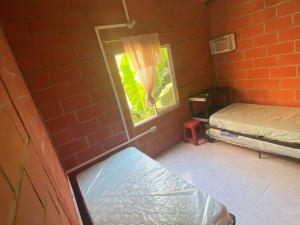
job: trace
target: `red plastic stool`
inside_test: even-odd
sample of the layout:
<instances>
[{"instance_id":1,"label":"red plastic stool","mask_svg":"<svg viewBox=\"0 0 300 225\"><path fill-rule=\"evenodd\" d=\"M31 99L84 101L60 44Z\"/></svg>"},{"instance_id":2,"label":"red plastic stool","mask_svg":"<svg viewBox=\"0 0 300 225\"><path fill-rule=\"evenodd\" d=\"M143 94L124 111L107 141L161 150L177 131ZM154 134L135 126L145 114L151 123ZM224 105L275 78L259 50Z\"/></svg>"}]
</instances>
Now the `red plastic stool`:
<instances>
[{"instance_id":1,"label":"red plastic stool","mask_svg":"<svg viewBox=\"0 0 300 225\"><path fill-rule=\"evenodd\" d=\"M197 132L197 128L201 126L200 121L194 120L190 120L186 122L185 122L183 126L184 130L184 142L188 142L190 139L191 138L187 137L186 131L189 129L191 131L192 137L192 142L194 145L198 145L198 139Z\"/></svg>"}]
</instances>

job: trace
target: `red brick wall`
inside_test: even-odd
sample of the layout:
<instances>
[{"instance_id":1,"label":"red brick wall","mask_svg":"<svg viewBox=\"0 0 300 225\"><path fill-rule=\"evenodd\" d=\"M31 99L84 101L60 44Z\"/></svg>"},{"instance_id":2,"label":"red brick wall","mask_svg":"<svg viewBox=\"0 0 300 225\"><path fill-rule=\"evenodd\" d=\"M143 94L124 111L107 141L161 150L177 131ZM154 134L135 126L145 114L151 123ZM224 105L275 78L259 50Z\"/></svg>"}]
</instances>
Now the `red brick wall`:
<instances>
[{"instance_id":1,"label":"red brick wall","mask_svg":"<svg viewBox=\"0 0 300 225\"><path fill-rule=\"evenodd\" d=\"M54 141L59 150L59 154L63 161L65 168L71 168L119 144L125 140L125 134L100 52L93 26L117 23L125 23L125 18L121 0L90 0L39 0L35 1L25 0L5 1L0 2L0 14L3 20L5 32L33 96ZM208 49L208 27L206 9L201 0L189 0L184 2L176 0L153 1L127 0L130 16L138 22L134 30L111 30L101 34L105 40L117 39L124 35L151 33L160 33L161 43L171 43L181 103L180 107L173 111L137 129L131 128L131 135L137 134L153 125L157 125L159 131L132 144L153 157L182 140L181 129L182 122L190 117L186 97L212 85L213 71L212 63ZM118 44L106 46L109 54L121 49Z\"/></svg>"},{"instance_id":2,"label":"red brick wall","mask_svg":"<svg viewBox=\"0 0 300 225\"><path fill-rule=\"evenodd\" d=\"M3 34L0 29L0 144L1 142L0 158L0 225L41 225L45 224L52 225L77 225L79 224L67 179L55 152L46 130L23 80L18 67Z\"/></svg>"},{"instance_id":3,"label":"red brick wall","mask_svg":"<svg viewBox=\"0 0 300 225\"><path fill-rule=\"evenodd\" d=\"M235 32L237 37L237 49L235 52L222 54L214 57L217 83L231 86L232 88L235 101L260 103L265 104L295 106L300 106L300 0L215 0L209 4L210 28L210 35L213 37L230 32Z\"/></svg>"}]
</instances>

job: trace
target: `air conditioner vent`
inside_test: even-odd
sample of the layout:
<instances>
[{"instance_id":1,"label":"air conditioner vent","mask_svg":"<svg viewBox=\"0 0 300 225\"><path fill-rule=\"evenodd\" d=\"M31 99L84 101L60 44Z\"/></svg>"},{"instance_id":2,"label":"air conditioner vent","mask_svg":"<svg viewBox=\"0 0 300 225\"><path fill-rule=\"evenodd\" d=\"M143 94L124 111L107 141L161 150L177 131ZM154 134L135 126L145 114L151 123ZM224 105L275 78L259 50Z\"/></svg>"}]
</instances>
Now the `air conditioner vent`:
<instances>
[{"instance_id":1,"label":"air conditioner vent","mask_svg":"<svg viewBox=\"0 0 300 225\"><path fill-rule=\"evenodd\" d=\"M211 53L213 55L228 52L233 51L236 49L236 45L235 34L233 33L225 35L224 35L211 40L209 42Z\"/></svg>"}]
</instances>

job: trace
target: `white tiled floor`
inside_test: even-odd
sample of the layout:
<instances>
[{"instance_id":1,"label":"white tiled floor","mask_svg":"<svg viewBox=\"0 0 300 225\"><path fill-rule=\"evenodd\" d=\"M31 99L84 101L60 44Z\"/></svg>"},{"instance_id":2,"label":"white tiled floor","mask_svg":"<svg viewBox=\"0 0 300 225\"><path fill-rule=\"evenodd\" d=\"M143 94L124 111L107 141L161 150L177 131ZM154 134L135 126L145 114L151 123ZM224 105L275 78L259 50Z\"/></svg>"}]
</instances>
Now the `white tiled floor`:
<instances>
[{"instance_id":1,"label":"white tiled floor","mask_svg":"<svg viewBox=\"0 0 300 225\"><path fill-rule=\"evenodd\" d=\"M264 155L265 159L259 159L256 151L221 142L215 143L207 143L197 146L182 143L174 147L164 154L157 158L160 163L182 177L202 190L208 193L227 207L229 211L235 214L237 218L237 225L300 225L300 161L297 161L268 155Z\"/></svg>"}]
</instances>

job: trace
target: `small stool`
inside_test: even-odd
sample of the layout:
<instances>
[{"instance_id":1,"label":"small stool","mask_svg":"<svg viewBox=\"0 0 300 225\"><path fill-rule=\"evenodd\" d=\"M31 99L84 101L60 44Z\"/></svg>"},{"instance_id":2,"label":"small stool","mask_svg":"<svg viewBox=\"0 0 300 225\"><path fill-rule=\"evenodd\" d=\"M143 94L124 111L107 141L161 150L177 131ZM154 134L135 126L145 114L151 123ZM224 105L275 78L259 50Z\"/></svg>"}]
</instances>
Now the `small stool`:
<instances>
[{"instance_id":1,"label":"small stool","mask_svg":"<svg viewBox=\"0 0 300 225\"><path fill-rule=\"evenodd\" d=\"M191 131L192 137L192 142L194 145L198 145L198 139L197 132L197 128L200 127L201 124L200 121L194 120L190 120L186 122L185 122L183 126L184 130L184 142L187 142L191 139L187 137L186 131L189 129Z\"/></svg>"}]
</instances>

